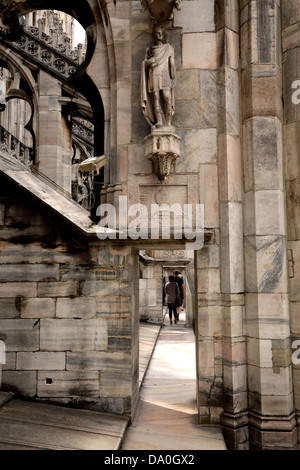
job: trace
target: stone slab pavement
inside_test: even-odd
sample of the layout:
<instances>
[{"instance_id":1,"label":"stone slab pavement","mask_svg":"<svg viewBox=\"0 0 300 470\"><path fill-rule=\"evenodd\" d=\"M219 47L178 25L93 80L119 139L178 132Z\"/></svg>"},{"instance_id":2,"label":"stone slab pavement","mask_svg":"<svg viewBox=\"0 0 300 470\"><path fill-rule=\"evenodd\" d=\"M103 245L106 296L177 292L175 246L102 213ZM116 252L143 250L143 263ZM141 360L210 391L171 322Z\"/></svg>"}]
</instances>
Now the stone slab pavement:
<instances>
[{"instance_id":1,"label":"stone slab pavement","mask_svg":"<svg viewBox=\"0 0 300 470\"><path fill-rule=\"evenodd\" d=\"M212 427L198 427L196 423L195 383L195 349L193 331L184 327L184 314L178 325L169 327L167 319L163 327L144 323L140 324L140 382L141 398L134 422L129 426L129 418L86 410L81 410L60 406L14 399L13 394L0 391L0 450L147 450L164 449L215 450L226 449L220 429Z\"/></svg>"},{"instance_id":2,"label":"stone slab pavement","mask_svg":"<svg viewBox=\"0 0 300 470\"><path fill-rule=\"evenodd\" d=\"M167 316L165 318L164 325L160 332L152 358L141 389L141 397L135 418L127 430L121 446L121 450L225 450L226 448L221 429L217 427L203 426L197 426L196 389L195 350L195 342L193 329L185 328L185 314L181 312L179 324L170 326Z\"/></svg>"},{"instance_id":3,"label":"stone slab pavement","mask_svg":"<svg viewBox=\"0 0 300 470\"><path fill-rule=\"evenodd\" d=\"M87 410L81 410L60 406L14 399L13 393L0 391L0 450L118 450L130 420L125 417ZM140 329L140 386L143 381L160 329L158 325L141 324Z\"/></svg>"}]
</instances>

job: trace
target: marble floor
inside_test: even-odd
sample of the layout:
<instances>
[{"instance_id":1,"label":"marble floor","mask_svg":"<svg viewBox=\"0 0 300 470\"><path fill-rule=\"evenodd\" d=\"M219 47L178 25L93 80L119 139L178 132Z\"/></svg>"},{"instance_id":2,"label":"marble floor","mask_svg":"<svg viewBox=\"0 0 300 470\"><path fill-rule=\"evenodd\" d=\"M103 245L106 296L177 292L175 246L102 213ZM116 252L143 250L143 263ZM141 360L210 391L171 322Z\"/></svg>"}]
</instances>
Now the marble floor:
<instances>
[{"instance_id":1,"label":"marble floor","mask_svg":"<svg viewBox=\"0 0 300 470\"><path fill-rule=\"evenodd\" d=\"M121 450L227 450L221 430L217 427L197 426L196 415L196 384L194 331L189 328L185 328L185 313L181 312L179 324L170 325L168 317L165 317L164 324L160 331L154 352L145 376L141 390L141 397L134 421L127 430L121 446Z\"/></svg>"}]
</instances>

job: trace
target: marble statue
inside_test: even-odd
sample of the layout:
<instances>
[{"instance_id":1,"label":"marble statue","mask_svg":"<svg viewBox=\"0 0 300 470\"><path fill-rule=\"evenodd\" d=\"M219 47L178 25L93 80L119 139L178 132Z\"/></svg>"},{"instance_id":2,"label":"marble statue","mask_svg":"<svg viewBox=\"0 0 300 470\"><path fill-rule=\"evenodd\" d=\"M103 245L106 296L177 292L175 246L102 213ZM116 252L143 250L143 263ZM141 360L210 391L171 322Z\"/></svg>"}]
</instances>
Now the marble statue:
<instances>
[{"instance_id":1,"label":"marble statue","mask_svg":"<svg viewBox=\"0 0 300 470\"><path fill-rule=\"evenodd\" d=\"M149 124L156 127L171 126L171 120L175 107L174 93L175 77L176 71L174 61L174 49L169 43L163 44L163 30L159 25L155 25L153 34L154 38L154 45L150 46L147 50L145 59L142 63L142 107L145 118Z\"/></svg>"}]
</instances>

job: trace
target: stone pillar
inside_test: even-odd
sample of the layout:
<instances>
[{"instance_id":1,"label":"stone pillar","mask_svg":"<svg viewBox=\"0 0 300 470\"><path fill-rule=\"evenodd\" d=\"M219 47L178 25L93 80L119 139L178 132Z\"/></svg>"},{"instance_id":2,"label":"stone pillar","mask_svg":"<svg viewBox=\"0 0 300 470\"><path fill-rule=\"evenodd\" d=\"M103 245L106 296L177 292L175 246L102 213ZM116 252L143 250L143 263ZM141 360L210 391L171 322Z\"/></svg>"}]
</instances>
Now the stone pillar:
<instances>
[{"instance_id":1,"label":"stone pillar","mask_svg":"<svg viewBox=\"0 0 300 470\"><path fill-rule=\"evenodd\" d=\"M72 149L71 130L66 113L59 100L61 96L61 86L57 80L44 72L40 69L39 76L39 125L38 148L37 154L38 156L38 170L71 195L72 165Z\"/></svg>"},{"instance_id":2,"label":"stone pillar","mask_svg":"<svg viewBox=\"0 0 300 470\"><path fill-rule=\"evenodd\" d=\"M299 2L295 0L288 2L282 2L282 34L283 66L284 138L283 142L287 205L288 262L289 272L289 284L291 323L292 347L295 357L293 361L294 396L297 421L299 427L300 413L300 374L299 355L296 350L300 346L296 343L300 338L300 293L299 289L300 275L300 191L300 71L300 52L299 39L300 17Z\"/></svg>"},{"instance_id":3,"label":"stone pillar","mask_svg":"<svg viewBox=\"0 0 300 470\"><path fill-rule=\"evenodd\" d=\"M126 186L128 167L128 146L131 141L131 83L130 79L132 66L131 39L130 35L131 5L131 1L124 1L121 6L110 2L107 6L110 20L110 35L107 35L107 48L110 65L110 85L111 89L110 102L110 112L111 120L109 124L110 128L110 165L106 172L106 185L101 198L106 202L115 206L118 215L119 211L119 197L127 194L127 190Z\"/></svg>"},{"instance_id":4,"label":"stone pillar","mask_svg":"<svg viewBox=\"0 0 300 470\"><path fill-rule=\"evenodd\" d=\"M241 2L241 53L243 150L245 196L244 219L245 280L246 301L245 322L247 338L248 387L251 448L256 449L277 447L279 443L284 447L292 447L296 441L296 433L292 386L289 308L287 279L286 238L282 151L282 102L281 33L280 24L281 4L287 2L257 0Z\"/></svg>"},{"instance_id":5,"label":"stone pillar","mask_svg":"<svg viewBox=\"0 0 300 470\"><path fill-rule=\"evenodd\" d=\"M222 416L222 425L228 448L235 449L247 449L248 443L247 367L246 362L246 341L242 326L244 306L243 221L242 201L243 197L241 147L240 134L239 65L239 6L237 0L223 1L217 2L218 12L217 24L220 64L218 72L218 82L219 90L218 97L219 113L218 156L219 162L220 232L221 274L222 336L223 387L223 400L224 412Z\"/></svg>"},{"instance_id":6,"label":"stone pillar","mask_svg":"<svg viewBox=\"0 0 300 470\"><path fill-rule=\"evenodd\" d=\"M151 323L160 324L163 322L163 306L162 283L162 267L160 263L156 263L154 259L153 262L149 262L145 264L140 263L140 269L142 276L139 281L140 299L140 304L139 308L140 312L140 319L143 321L147 321Z\"/></svg>"}]
</instances>

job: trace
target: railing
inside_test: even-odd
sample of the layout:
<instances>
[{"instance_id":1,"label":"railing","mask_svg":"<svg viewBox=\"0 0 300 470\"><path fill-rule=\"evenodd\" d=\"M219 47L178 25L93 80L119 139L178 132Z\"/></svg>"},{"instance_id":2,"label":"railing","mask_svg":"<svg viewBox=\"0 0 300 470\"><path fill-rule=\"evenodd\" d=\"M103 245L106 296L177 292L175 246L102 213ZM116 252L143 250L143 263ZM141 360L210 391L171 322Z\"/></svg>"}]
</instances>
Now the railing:
<instances>
[{"instance_id":1,"label":"railing","mask_svg":"<svg viewBox=\"0 0 300 470\"><path fill-rule=\"evenodd\" d=\"M21 37L18 41L5 42L8 46L20 51L32 60L50 71L60 75L62 78L67 79L74 74L84 59L84 46L80 44L72 50L70 47L71 40L62 30L59 23L56 28L52 28L49 35L45 34L42 29L43 20L38 20L38 26L29 26L27 18L21 20L23 28L23 33Z\"/></svg>"},{"instance_id":2,"label":"railing","mask_svg":"<svg viewBox=\"0 0 300 470\"><path fill-rule=\"evenodd\" d=\"M88 147L93 147L94 143L94 128L93 124L79 118L74 117L72 121L72 134L76 136L85 143Z\"/></svg>"},{"instance_id":3,"label":"railing","mask_svg":"<svg viewBox=\"0 0 300 470\"><path fill-rule=\"evenodd\" d=\"M27 168L31 168L34 162L34 154L32 148L26 146L14 136L6 129L0 125L0 148L9 154L13 156L19 161L24 164Z\"/></svg>"}]
</instances>

